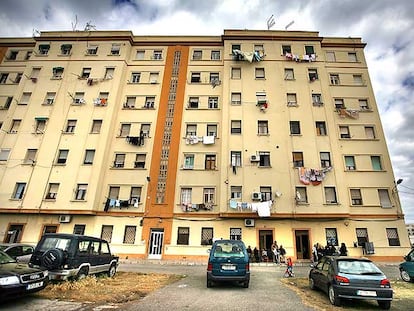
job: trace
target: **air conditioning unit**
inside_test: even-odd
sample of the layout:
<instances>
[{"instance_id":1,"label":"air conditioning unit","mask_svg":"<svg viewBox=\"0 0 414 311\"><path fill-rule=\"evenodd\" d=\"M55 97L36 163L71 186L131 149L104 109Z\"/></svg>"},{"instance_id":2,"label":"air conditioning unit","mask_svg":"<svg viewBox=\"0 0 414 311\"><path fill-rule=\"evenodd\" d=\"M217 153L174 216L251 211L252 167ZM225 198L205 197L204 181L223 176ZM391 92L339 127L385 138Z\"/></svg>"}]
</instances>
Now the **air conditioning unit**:
<instances>
[{"instance_id":1,"label":"air conditioning unit","mask_svg":"<svg viewBox=\"0 0 414 311\"><path fill-rule=\"evenodd\" d=\"M245 223L245 227L254 227L255 225L255 220L253 219L245 219L244 222Z\"/></svg>"},{"instance_id":2,"label":"air conditioning unit","mask_svg":"<svg viewBox=\"0 0 414 311\"><path fill-rule=\"evenodd\" d=\"M260 156L258 155L251 155L250 157L250 161L253 162L259 162L260 160Z\"/></svg>"},{"instance_id":3,"label":"air conditioning unit","mask_svg":"<svg viewBox=\"0 0 414 311\"><path fill-rule=\"evenodd\" d=\"M252 195L252 200L261 200L261 192L253 192Z\"/></svg>"},{"instance_id":4,"label":"air conditioning unit","mask_svg":"<svg viewBox=\"0 0 414 311\"><path fill-rule=\"evenodd\" d=\"M60 215L59 218L59 222L62 223L69 223L71 220L71 216L69 215Z\"/></svg>"}]
</instances>

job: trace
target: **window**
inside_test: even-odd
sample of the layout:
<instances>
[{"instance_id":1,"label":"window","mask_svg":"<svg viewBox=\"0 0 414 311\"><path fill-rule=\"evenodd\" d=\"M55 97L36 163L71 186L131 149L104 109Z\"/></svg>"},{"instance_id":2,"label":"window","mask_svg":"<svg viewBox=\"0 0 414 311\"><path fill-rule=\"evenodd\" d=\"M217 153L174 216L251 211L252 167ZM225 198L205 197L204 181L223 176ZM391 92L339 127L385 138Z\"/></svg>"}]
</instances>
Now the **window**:
<instances>
[{"instance_id":1,"label":"window","mask_svg":"<svg viewBox=\"0 0 414 311\"><path fill-rule=\"evenodd\" d=\"M120 135L121 137L125 137L129 135L131 126L131 124L121 124Z\"/></svg>"},{"instance_id":2,"label":"window","mask_svg":"<svg viewBox=\"0 0 414 311\"><path fill-rule=\"evenodd\" d=\"M378 195L381 207L384 208L392 208L392 204L390 198L389 193L387 189L378 189Z\"/></svg>"},{"instance_id":3,"label":"window","mask_svg":"<svg viewBox=\"0 0 414 311\"><path fill-rule=\"evenodd\" d=\"M88 165L94 164L93 163L95 153L95 150L93 149L88 149L85 151L85 155L83 164Z\"/></svg>"},{"instance_id":4,"label":"window","mask_svg":"<svg viewBox=\"0 0 414 311\"><path fill-rule=\"evenodd\" d=\"M241 134L242 129L241 128L241 120L231 120L231 134Z\"/></svg>"},{"instance_id":5,"label":"window","mask_svg":"<svg viewBox=\"0 0 414 311\"><path fill-rule=\"evenodd\" d=\"M13 119L15 120L12 120L12 124L9 132L12 133L17 133L21 123L21 120L17 119Z\"/></svg>"},{"instance_id":6,"label":"window","mask_svg":"<svg viewBox=\"0 0 414 311\"><path fill-rule=\"evenodd\" d=\"M187 124L186 129L186 136L196 136L197 134L197 125L195 124Z\"/></svg>"},{"instance_id":7,"label":"window","mask_svg":"<svg viewBox=\"0 0 414 311\"><path fill-rule=\"evenodd\" d=\"M205 157L205 170L215 170L216 168L216 155L212 154L207 154Z\"/></svg>"},{"instance_id":8,"label":"window","mask_svg":"<svg viewBox=\"0 0 414 311\"><path fill-rule=\"evenodd\" d=\"M201 230L201 245L212 245L213 243L213 228L209 228L203 227Z\"/></svg>"},{"instance_id":9,"label":"window","mask_svg":"<svg viewBox=\"0 0 414 311\"><path fill-rule=\"evenodd\" d=\"M213 188L203 188L203 203L208 204L214 204L215 200L215 189Z\"/></svg>"},{"instance_id":10,"label":"window","mask_svg":"<svg viewBox=\"0 0 414 311\"><path fill-rule=\"evenodd\" d=\"M330 152L320 152L321 166L323 168L331 167L331 165Z\"/></svg>"},{"instance_id":11,"label":"window","mask_svg":"<svg viewBox=\"0 0 414 311\"><path fill-rule=\"evenodd\" d=\"M155 97L153 96L147 96L145 99L145 103L144 108L154 108L155 102Z\"/></svg>"},{"instance_id":12,"label":"window","mask_svg":"<svg viewBox=\"0 0 414 311\"><path fill-rule=\"evenodd\" d=\"M124 244L134 244L135 240L136 232L136 226L125 226L124 236L123 241Z\"/></svg>"},{"instance_id":13,"label":"window","mask_svg":"<svg viewBox=\"0 0 414 311\"><path fill-rule=\"evenodd\" d=\"M201 60L202 58L202 50L194 50L193 53L193 58L191 59L196 60Z\"/></svg>"},{"instance_id":14,"label":"window","mask_svg":"<svg viewBox=\"0 0 414 311\"><path fill-rule=\"evenodd\" d=\"M293 166L296 167L304 167L304 163L303 154L302 152L294 152L292 153L293 159Z\"/></svg>"},{"instance_id":15,"label":"window","mask_svg":"<svg viewBox=\"0 0 414 311\"><path fill-rule=\"evenodd\" d=\"M231 68L231 79L241 79L241 68Z\"/></svg>"},{"instance_id":16,"label":"window","mask_svg":"<svg viewBox=\"0 0 414 311\"><path fill-rule=\"evenodd\" d=\"M325 229L326 239L326 243L327 245L331 245L338 246L339 245L338 241L337 230L336 228L327 228Z\"/></svg>"},{"instance_id":17,"label":"window","mask_svg":"<svg viewBox=\"0 0 414 311\"><path fill-rule=\"evenodd\" d=\"M59 183L49 183L49 187L47 193L45 197L45 199L51 200L55 200L56 199L59 188Z\"/></svg>"},{"instance_id":18,"label":"window","mask_svg":"<svg viewBox=\"0 0 414 311\"><path fill-rule=\"evenodd\" d=\"M112 79L114 75L114 72L115 68L111 67L107 67L105 70L104 79L107 80Z\"/></svg>"},{"instance_id":19,"label":"window","mask_svg":"<svg viewBox=\"0 0 414 311\"><path fill-rule=\"evenodd\" d=\"M354 52L348 52L348 61L353 62L357 62L357 54Z\"/></svg>"},{"instance_id":20,"label":"window","mask_svg":"<svg viewBox=\"0 0 414 311\"><path fill-rule=\"evenodd\" d=\"M98 46L96 45L88 45L86 51L86 55L95 55L97 54Z\"/></svg>"},{"instance_id":21,"label":"window","mask_svg":"<svg viewBox=\"0 0 414 311\"><path fill-rule=\"evenodd\" d=\"M318 79L318 76L317 69L308 69L308 76L310 81L312 82Z\"/></svg>"},{"instance_id":22,"label":"window","mask_svg":"<svg viewBox=\"0 0 414 311\"><path fill-rule=\"evenodd\" d=\"M188 227L178 227L177 232L177 245L189 245L189 238L190 228Z\"/></svg>"},{"instance_id":23,"label":"window","mask_svg":"<svg viewBox=\"0 0 414 311\"><path fill-rule=\"evenodd\" d=\"M149 136L150 132L150 124L147 124L143 123L142 125L141 123L140 134L144 137L151 137Z\"/></svg>"},{"instance_id":24,"label":"window","mask_svg":"<svg viewBox=\"0 0 414 311\"><path fill-rule=\"evenodd\" d=\"M326 54L326 58L327 62L334 62L336 61L335 52L331 51L327 51Z\"/></svg>"},{"instance_id":25,"label":"window","mask_svg":"<svg viewBox=\"0 0 414 311\"><path fill-rule=\"evenodd\" d=\"M17 59L18 51L10 51L9 56L8 54L7 60L15 60Z\"/></svg>"},{"instance_id":26,"label":"window","mask_svg":"<svg viewBox=\"0 0 414 311\"><path fill-rule=\"evenodd\" d=\"M307 191L306 187L296 187L295 190L295 198L297 203L301 204L308 203L307 192Z\"/></svg>"},{"instance_id":27,"label":"window","mask_svg":"<svg viewBox=\"0 0 414 311\"><path fill-rule=\"evenodd\" d=\"M157 72L151 72L149 78L149 82L152 84L156 84L158 81L159 73Z\"/></svg>"},{"instance_id":28,"label":"window","mask_svg":"<svg viewBox=\"0 0 414 311\"><path fill-rule=\"evenodd\" d=\"M270 167L270 152L259 152L260 159L259 163L259 167Z\"/></svg>"},{"instance_id":29,"label":"window","mask_svg":"<svg viewBox=\"0 0 414 311\"><path fill-rule=\"evenodd\" d=\"M10 105L12 104L13 98L12 96L8 96L7 98L6 96L3 106L0 106L0 110L5 109L5 110L9 109Z\"/></svg>"},{"instance_id":30,"label":"window","mask_svg":"<svg viewBox=\"0 0 414 311\"><path fill-rule=\"evenodd\" d=\"M284 79L287 80L294 80L294 69L290 68L285 68L284 71Z\"/></svg>"},{"instance_id":31,"label":"window","mask_svg":"<svg viewBox=\"0 0 414 311\"><path fill-rule=\"evenodd\" d=\"M57 160L57 164L66 164L67 159L69 150L61 149L58 154Z\"/></svg>"},{"instance_id":32,"label":"window","mask_svg":"<svg viewBox=\"0 0 414 311\"><path fill-rule=\"evenodd\" d=\"M120 55L120 52L121 44L113 43L111 48L110 55Z\"/></svg>"},{"instance_id":33,"label":"window","mask_svg":"<svg viewBox=\"0 0 414 311\"><path fill-rule=\"evenodd\" d=\"M63 71L64 73L64 68L62 67L54 67L52 71L52 79L62 79Z\"/></svg>"},{"instance_id":34,"label":"window","mask_svg":"<svg viewBox=\"0 0 414 311\"><path fill-rule=\"evenodd\" d=\"M292 106L297 106L297 98L296 93L287 93L287 105L291 107Z\"/></svg>"},{"instance_id":35,"label":"window","mask_svg":"<svg viewBox=\"0 0 414 311\"><path fill-rule=\"evenodd\" d=\"M325 200L327 204L333 204L338 203L337 200L336 191L335 187L324 187L325 196Z\"/></svg>"},{"instance_id":36,"label":"window","mask_svg":"<svg viewBox=\"0 0 414 311\"><path fill-rule=\"evenodd\" d=\"M229 233L230 240L242 240L242 229L240 228L230 228L230 235Z\"/></svg>"},{"instance_id":37,"label":"window","mask_svg":"<svg viewBox=\"0 0 414 311\"><path fill-rule=\"evenodd\" d=\"M33 53L33 51L27 51L26 53L25 60L29 60L30 58Z\"/></svg>"},{"instance_id":38,"label":"window","mask_svg":"<svg viewBox=\"0 0 414 311\"><path fill-rule=\"evenodd\" d=\"M211 60L219 60L221 59L221 55L220 51L213 50L212 52L211 50Z\"/></svg>"},{"instance_id":39,"label":"window","mask_svg":"<svg viewBox=\"0 0 414 311\"><path fill-rule=\"evenodd\" d=\"M119 197L120 187L118 186L111 186L110 185L109 190L108 198L113 200L117 200Z\"/></svg>"},{"instance_id":40,"label":"window","mask_svg":"<svg viewBox=\"0 0 414 311\"><path fill-rule=\"evenodd\" d=\"M21 240L24 227L24 225L22 224L10 224L8 227L4 236L5 236L4 242L7 243L19 243Z\"/></svg>"},{"instance_id":41,"label":"window","mask_svg":"<svg viewBox=\"0 0 414 311\"><path fill-rule=\"evenodd\" d=\"M50 45L48 44L40 44L39 47L38 53L41 55L47 55L49 51L50 47Z\"/></svg>"},{"instance_id":42,"label":"window","mask_svg":"<svg viewBox=\"0 0 414 311\"><path fill-rule=\"evenodd\" d=\"M365 129L365 134L367 139L374 139L376 138L375 134L374 127L370 126L366 126Z\"/></svg>"},{"instance_id":43,"label":"window","mask_svg":"<svg viewBox=\"0 0 414 311\"><path fill-rule=\"evenodd\" d=\"M309 55L315 54L314 47L314 46L305 45L305 54L311 56Z\"/></svg>"},{"instance_id":44,"label":"window","mask_svg":"<svg viewBox=\"0 0 414 311\"><path fill-rule=\"evenodd\" d=\"M191 204L192 202L192 189L190 188L182 188L181 191L181 203L182 205Z\"/></svg>"},{"instance_id":45,"label":"window","mask_svg":"<svg viewBox=\"0 0 414 311\"><path fill-rule=\"evenodd\" d=\"M266 120L259 120L258 123L258 135L267 135L269 134L268 125L268 121Z\"/></svg>"},{"instance_id":46,"label":"window","mask_svg":"<svg viewBox=\"0 0 414 311\"><path fill-rule=\"evenodd\" d=\"M73 103L74 105L78 105L85 104L84 93L85 92L76 92L72 98L73 99Z\"/></svg>"},{"instance_id":47,"label":"window","mask_svg":"<svg viewBox=\"0 0 414 311\"><path fill-rule=\"evenodd\" d=\"M145 50L137 50L136 53L135 59L139 60L143 60L145 57Z\"/></svg>"},{"instance_id":48,"label":"window","mask_svg":"<svg viewBox=\"0 0 414 311\"><path fill-rule=\"evenodd\" d=\"M364 111L365 109L365 111L370 109L368 105L368 101L365 99L360 99L358 100L359 104L360 110Z\"/></svg>"},{"instance_id":49,"label":"window","mask_svg":"<svg viewBox=\"0 0 414 311\"><path fill-rule=\"evenodd\" d=\"M312 96L312 102L314 106L319 106L323 105L322 98L321 99L321 94L319 94L313 93Z\"/></svg>"},{"instance_id":50,"label":"window","mask_svg":"<svg viewBox=\"0 0 414 311\"><path fill-rule=\"evenodd\" d=\"M31 78L33 82L36 82L38 77L39 77L40 72L41 68L32 68L32 73L31 71L30 80Z\"/></svg>"},{"instance_id":51,"label":"window","mask_svg":"<svg viewBox=\"0 0 414 311\"><path fill-rule=\"evenodd\" d=\"M123 154L120 153L116 154L115 153L114 167L117 168L123 168L125 163L125 157L126 155L122 153Z\"/></svg>"},{"instance_id":52,"label":"window","mask_svg":"<svg viewBox=\"0 0 414 311\"><path fill-rule=\"evenodd\" d=\"M19 200L23 198L26 185L26 183L18 183L20 182L16 183L14 191L12 195L12 199L16 199Z\"/></svg>"},{"instance_id":53,"label":"window","mask_svg":"<svg viewBox=\"0 0 414 311\"><path fill-rule=\"evenodd\" d=\"M241 201L242 197L242 187L240 186L231 186L231 199L240 199Z\"/></svg>"},{"instance_id":54,"label":"window","mask_svg":"<svg viewBox=\"0 0 414 311\"><path fill-rule=\"evenodd\" d=\"M141 169L145 168L146 156L146 154L136 154L134 165L134 168L143 168Z\"/></svg>"},{"instance_id":55,"label":"window","mask_svg":"<svg viewBox=\"0 0 414 311\"><path fill-rule=\"evenodd\" d=\"M51 105L55 102L54 101L56 94L55 92L47 92L44 103L42 104L47 105Z\"/></svg>"},{"instance_id":56,"label":"window","mask_svg":"<svg viewBox=\"0 0 414 311\"><path fill-rule=\"evenodd\" d=\"M75 196L75 200L85 200L86 193L87 189L87 184L77 184L77 186Z\"/></svg>"},{"instance_id":57,"label":"window","mask_svg":"<svg viewBox=\"0 0 414 311\"><path fill-rule=\"evenodd\" d=\"M372 169L375 171L382 171L383 169L381 164L381 160L380 156L371 156Z\"/></svg>"},{"instance_id":58,"label":"window","mask_svg":"<svg viewBox=\"0 0 414 311\"><path fill-rule=\"evenodd\" d=\"M43 234L50 233L57 233L57 225L45 225L43 228L42 232Z\"/></svg>"},{"instance_id":59,"label":"window","mask_svg":"<svg viewBox=\"0 0 414 311\"><path fill-rule=\"evenodd\" d=\"M62 44L61 47L61 54L64 55L70 55L72 47L72 45L70 44Z\"/></svg>"},{"instance_id":60,"label":"window","mask_svg":"<svg viewBox=\"0 0 414 311\"><path fill-rule=\"evenodd\" d=\"M83 68L81 75L82 80L83 79L86 79L90 77L91 69L92 68Z\"/></svg>"},{"instance_id":61,"label":"window","mask_svg":"<svg viewBox=\"0 0 414 311\"><path fill-rule=\"evenodd\" d=\"M201 73L199 72L192 72L191 75L191 83L200 83L201 81Z\"/></svg>"},{"instance_id":62,"label":"window","mask_svg":"<svg viewBox=\"0 0 414 311\"><path fill-rule=\"evenodd\" d=\"M209 97L208 100L208 108L211 109L217 109L218 107L218 97L214 96L216 97Z\"/></svg>"},{"instance_id":63,"label":"window","mask_svg":"<svg viewBox=\"0 0 414 311\"><path fill-rule=\"evenodd\" d=\"M68 133L74 133L77 121L78 120L68 120L67 123L65 132Z\"/></svg>"},{"instance_id":64,"label":"window","mask_svg":"<svg viewBox=\"0 0 414 311\"><path fill-rule=\"evenodd\" d=\"M340 84L339 75L337 74L330 74L330 83L333 85L338 85Z\"/></svg>"},{"instance_id":65,"label":"window","mask_svg":"<svg viewBox=\"0 0 414 311\"><path fill-rule=\"evenodd\" d=\"M199 106L199 97L190 97L189 99L188 108L193 109L197 109Z\"/></svg>"},{"instance_id":66,"label":"window","mask_svg":"<svg viewBox=\"0 0 414 311\"><path fill-rule=\"evenodd\" d=\"M231 96L231 104L234 105L241 105L241 93L232 93Z\"/></svg>"},{"instance_id":67,"label":"window","mask_svg":"<svg viewBox=\"0 0 414 311\"><path fill-rule=\"evenodd\" d=\"M138 207L138 203L142 202L141 201L141 199L142 187L131 187L130 196L130 205L131 203L134 207Z\"/></svg>"},{"instance_id":68,"label":"window","mask_svg":"<svg viewBox=\"0 0 414 311\"><path fill-rule=\"evenodd\" d=\"M255 78L258 79L264 79L265 77L265 69L263 68L255 68Z\"/></svg>"},{"instance_id":69,"label":"window","mask_svg":"<svg viewBox=\"0 0 414 311\"><path fill-rule=\"evenodd\" d=\"M29 103L32 93L30 92L24 92L23 91L22 96L19 103L17 104L22 105L27 105Z\"/></svg>"},{"instance_id":70,"label":"window","mask_svg":"<svg viewBox=\"0 0 414 311\"><path fill-rule=\"evenodd\" d=\"M33 132L40 134L44 133L46 127L46 123L47 119L43 117L36 117L35 120L35 131Z\"/></svg>"},{"instance_id":71,"label":"window","mask_svg":"<svg viewBox=\"0 0 414 311\"><path fill-rule=\"evenodd\" d=\"M290 123L290 134L293 135L299 135L301 134L300 127L300 121L292 121L288 122Z\"/></svg>"},{"instance_id":72,"label":"window","mask_svg":"<svg viewBox=\"0 0 414 311\"><path fill-rule=\"evenodd\" d=\"M73 234L84 235L85 231L86 225L82 224L76 224L74 225Z\"/></svg>"},{"instance_id":73,"label":"window","mask_svg":"<svg viewBox=\"0 0 414 311\"><path fill-rule=\"evenodd\" d=\"M316 121L315 123L317 135L320 136L325 136L327 135L326 124L324 121Z\"/></svg>"},{"instance_id":74,"label":"window","mask_svg":"<svg viewBox=\"0 0 414 311\"><path fill-rule=\"evenodd\" d=\"M111 243L112 236L113 230L113 226L111 225L102 225L101 234L100 238L107 241L109 243Z\"/></svg>"},{"instance_id":75,"label":"window","mask_svg":"<svg viewBox=\"0 0 414 311\"><path fill-rule=\"evenodd\" d=\"M272 200L272 190L270 186L262 186L260 187L261 199L263 201L268 201Z\"/></svg>"},{"instance_id":76,"label":"window","mask_svg":"<svg viewBox=\"0 0 414 311\"><path fill-rule=\"evenodd\" d=\"M398 234L397 228L386 228L386 230L389 246L400 246L400 242Z\"/></svg>"},{"instance_id":77,"label":"window","mask_svg":"<svg viewBox=\"0 0 414 311\"><path fill-rule=\"evenodd\" d=\"M282 45L282 54L285 55L287 54L285 53L292 53L291 50L291 46L289 45Z\"/></svg>"},{"instance_id":78,"label":"window","mask_svg":"<svg viewBox=\"0 0 414 311\"><path fill-rule=\"evenodd\" d=\"M98 96L98 98L94 99L94 105L97 106L107 106L108 102L109 93L107 92L100 92Z\"/></svg>"},{"instance_id":79,"label":"window","mask_svg":"<svg viewBox=\"0 0 414 311\"><path fill-rule=\"evenodd\" d=\"M264 49L263 44L255 44L254 47L254 51L257 52L264 52Z\"/></svg>"},{"instance_id":80,"label":"window","mask_svg":"<svg viewBox=\"0 0 414 311\"><path fill-rule=\"evenodd\" d=\"M234 167L241 167L242 164L241 159L241 152L239 151L231 151L231 165Z\"/></svg>"},{"instance_id":81,"label":"window","mask_svg":"<svg viewBox=\"0 0 414 311\"><path fill-rule=\"evenodd\" d=\"M9 74L7 73L1 73L0 76L0 84L6 84L8 79Z\"/></svg>"},{"instance_id":82,"label":"window","mask_svg":"<svg viewBox=\"0 0 414 311\"><path fill-rule=\"evenodd\" d=\"M351 205L363 205L362 197L360 189L350 189L351 199Z\"/></svg>"},{"instance_id":83,"label":"window","mask_svg":"<svg viewBox=\"0 0 414 311\"><path fill-rule=\"evenodd\" d=\"M356 170L355 160L354 156L345 156L345 164L346 170Z\"/></svg>"},{"instance_id":84,"label":"window","mask_svg":"<svg viewBox=\"0 0 414 311\"><path fill-rule=\"evenodd\" d=\"M157 60L162 60L162 50L155 50L153 51L153 55L152 59Z\"/></svg>"},{"instance_id":85,"label":"window","mask_svg":"<svg viewBox=\"0 0 414 311\"><path fill-rule=\"evenodd\" d=\"M31 164L31 165L35 164L36 157L38 149L27 149L24 161L23 163L26 164Z\"/></svg>"},{"instance_id":86,"label":"window","mask_svg":"<svg viewBox=\"0 0 414 311\"><path fill-rule=\"evenodd\" d=\"M131 75L131 80L128 82L133 83L138 83L140 82L141 74L140 72L133 72Z\"/></svg>"},{"instance_id":87,"label":"window","mask_svg":"<svg viewBox=\"0 0 414 311\"><path fill-rule=\"evenodd\" d=\"M100 132L102 125L102 120L93 120L92 124L91 133L100 133Z\"/></svg>"},{"instance_id":88,"label":"window","mask_svg":"<svg viewBox=\"0 0 414 311\"><path fill-rule=\"evenodd\" d=\"M7 161L11 150L9 149L0 149L0 161Z\"/></svg>"},{"instance_id":89,"label":"window","mask_svg":"<svg viewBox=\"0 0 414 311\"><path fill-rule=\"evenodd\" d=\"M339 126L340 134L340 138L344 138L348 139L351 138L350 131L349 132L349 127L347 126Z\"/></svg>"},{"instance_id":90,"label":"window","mask_svg":"<svg viewBox=\"0 0 414 311\"><path fill-rule=\"evenodd\" d=\"M215 124L207 124L207 136L212 136L217 137L217 125Z\"/></svg>"},{"instance_id":91,"label":"window","mask_svg":"<svg viewBox=\"0 0 414 311\"><path fill-rule=\"evenodd\" d=\"M126 102L125 102L123 107L126 108L135 108L136 97L134 96L128 96L126 100Z\"/></svg>"},{"instance_id":92,"label":"window","mask_svg":"<svg viewBox=\"0 0 414 311\"><path fill-rule=\"evenodd\" d=\"M17 83L16 84L20 83L21 80L23 75L22 73L16 73L15 80L14 78L13 83Z\"/></svg>"},{"instance_id":93,"label":"window","mask_svg":"<svg viewBox=\"0 0 414 311\"><path fill-rule=\"evenodd\" d=\"M356 234L358 245L358 246L365 247L365 243L367 243L369 241L368 236L368 232L366 228L356 228Z\"/></svg>"},{"instance_id":94,"label":"window","mask_svg":"<svg viewBox=\"0 0 414 311\"><path fill-rule=\"evenodd\" d=\"M194 155L192 154L187 154L185 155L184 156L184 167L182 168L187 169L193 169L194 167Z\"/></svg>"},{"instance_id":95,"label":"window","mask_svg":"<svg viewBox=\"0 0 414 311\"><path fill-rule=\"evenodd\" d=\"M364 84L363 81L362 75L353 75L353 79L354 85L362 85Z\"/></svg>"}]
</instances>

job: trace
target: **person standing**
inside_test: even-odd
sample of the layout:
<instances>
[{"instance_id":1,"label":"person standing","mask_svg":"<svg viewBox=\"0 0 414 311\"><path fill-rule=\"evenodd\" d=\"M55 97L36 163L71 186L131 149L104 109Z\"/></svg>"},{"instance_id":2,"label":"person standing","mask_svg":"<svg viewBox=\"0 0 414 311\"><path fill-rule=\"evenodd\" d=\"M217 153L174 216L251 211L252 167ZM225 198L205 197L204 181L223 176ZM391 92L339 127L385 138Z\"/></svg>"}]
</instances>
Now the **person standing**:
<instances>
[{"instance_id":1,"label":"person standing","mask_svg":"<svg viewBox=\"0 0 414 311\"><path fill-rule=\"evenodd\" d=\"M285 259L286 251L283 247L283 245L280 245L279 251L280 255L280 262L285 262Z\"/></svg>"},{"instance_id":2,"label":"person standing","mask_svg":"<svg viewBox=\"0 0 414 311\"><path fill-rule=\"evenodd\" d=\"M318 255L317 244L314 244L313 248L312 249L312 257L313 263L319 262L318 261Z\"/></svg>"},{"instance_id":3,"label":"person standing","mask_svg":"<svg viewBox=\"0 0 414 311\"><path fill-rule=\"evenodd\" d=\"M348 253L347 248L345 244L346 243L341 243L340 249L339 250L340 256L347 256Z\"/></svg>"}]
</instances>

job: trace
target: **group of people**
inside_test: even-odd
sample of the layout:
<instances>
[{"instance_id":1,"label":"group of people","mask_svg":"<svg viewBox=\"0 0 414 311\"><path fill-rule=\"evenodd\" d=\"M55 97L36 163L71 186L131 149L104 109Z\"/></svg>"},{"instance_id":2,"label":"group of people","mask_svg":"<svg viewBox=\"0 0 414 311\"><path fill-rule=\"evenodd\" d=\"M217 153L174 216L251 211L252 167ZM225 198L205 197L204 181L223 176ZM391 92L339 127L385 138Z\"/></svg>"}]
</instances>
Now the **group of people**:
<instances>
[{"instance_id":1,"label":"group of people","mask_svg":"<svg viewBox=\"0 0 414 311\"><path fill-rule=\"evenodd\" d=\"M341 243L341 245L338 250L333 243L328 243L324 248L321 244L317 243L313 246L312 251L312 258L313 262L317 262L324 256L331 256L333 255L346 256L348 255L348 251L346 246L345 243Z\"/></svg>"},{"instance_id":2,"label":"group of people","mask_svg":"<svg viewBox=\"0 0 414 311\"><path fill-rule=\"evenodd\" d=\"M261 249L261 250L256 247L252 250L250 244L247 249L251 263L252 262L273 262L278 264L280 263L284 263L285 261L286 251L281 244L279 247L276 240L272 245L270 249Z\"/></svg>"}]
</instances>

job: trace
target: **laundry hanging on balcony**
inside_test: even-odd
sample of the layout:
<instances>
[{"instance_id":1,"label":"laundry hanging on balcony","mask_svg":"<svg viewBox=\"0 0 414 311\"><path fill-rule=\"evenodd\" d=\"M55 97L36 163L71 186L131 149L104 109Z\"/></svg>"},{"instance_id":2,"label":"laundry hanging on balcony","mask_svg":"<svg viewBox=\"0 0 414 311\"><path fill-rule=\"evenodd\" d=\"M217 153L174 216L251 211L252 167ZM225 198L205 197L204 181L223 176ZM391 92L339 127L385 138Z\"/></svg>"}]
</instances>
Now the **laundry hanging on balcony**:
<instances>
[{"instance_id":1,"label":"laundry hanging on balcony","mask_svg":"<svg viewBox=\"0 0 414 311\"><path fill-rule=\"evenodd\" d=\"M354 119L358 119L359 117L359 110L350 109L340 108L339 110L338 108L338 113L341 118L346 118L346 117Z\"/></svg>"},{"instance_id":2,"label":"laundry hanging on balcony","mask_svg":"<svg viewBox=\"0 0 414 311\"><path fill-rule=\"evenodd\" d=\"M298 62L311 62L316 61L316 54L305 54L301 56L294 54L290 53L286 53L285 56L286 59Z\"/></svg>"},{"instance_id":3,"label":"laundry hanging on balcony","mask_svg":"<svg viewBox=\"0 0 414 311\"><path fill-rule=\"evenodd\" d=\"M318 185L325 179L326 173L333 169L331 168L333 167L328 167L320 169L312 169L303 167L299 167L298 170L299 175L299 179L301 183L307 185L311 184L315 186Z\"/></svg>"},{"instance_id":4,"label":"laundry hanging on balcony","mask_svg":"<svg viewBox=\"0 0 414 311\"><path fill-rule=\"evenodd\" d=\"M264 52L264 51L244 52L240 50L236 49L232 51L234 56L238 59L236 60L245 60L251 63L254 62L258 62L263 60L265 55Z\"/></svg>"}]
</instances>

